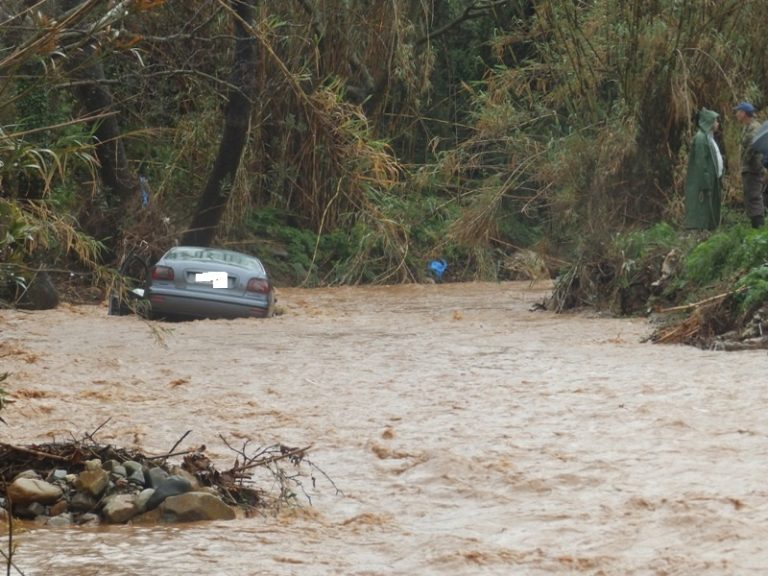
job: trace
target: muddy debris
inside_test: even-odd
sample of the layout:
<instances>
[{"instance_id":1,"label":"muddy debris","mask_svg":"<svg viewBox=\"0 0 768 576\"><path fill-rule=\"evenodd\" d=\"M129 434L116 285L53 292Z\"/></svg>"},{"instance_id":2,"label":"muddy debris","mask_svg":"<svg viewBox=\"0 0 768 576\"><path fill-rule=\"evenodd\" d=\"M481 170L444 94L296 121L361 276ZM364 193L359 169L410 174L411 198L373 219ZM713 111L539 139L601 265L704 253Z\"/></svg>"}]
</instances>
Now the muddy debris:
<instances>
[{"instance_id":1,"label":"muddy debris","mask_svg":"<svg viewBox=\"0 0 768 576\"><path fill-rule=\"evenodd\" d=\"M276 504L276 499L251 484L251 472L257 468L265 468L279 472L275 467L280 463L298 468L303 464L311 464L306 458L307 448L300 449L277 445L259 449L253 457L240 450L233 469L218 471L205 453L205 446L186 451L157 456L147 456L138 451L123 449L87 440L22 446L0 443L0 506L2 515L27 520L54 527L81 525L139 523L166 523L211 520L228 520L267 510ZM181 464L168 463L171 456L182 456Z\"/></svg>"},{"instance_id":2,"label":"muddy debris","mask_svg":"<svg viewBox=\"0 0 768 576\"><path fill-rule=\"evenodd\" d=\"M646 316L655 326L654 333L646 340L658 344L684 344L707 350L730 351L768 349L768 303L743 311L738 304L747 288L723 284L721 292L690 303L678 304L690 295L673 283L681 268L681 252L675 248L665 255L656 254L646 262L630 268L627 263L608 260L597 260L593 262L580 262L556 280L551 294L538 308L562 313L569 310L590 309L616 316Z\"/></svg>"}]
</instances>

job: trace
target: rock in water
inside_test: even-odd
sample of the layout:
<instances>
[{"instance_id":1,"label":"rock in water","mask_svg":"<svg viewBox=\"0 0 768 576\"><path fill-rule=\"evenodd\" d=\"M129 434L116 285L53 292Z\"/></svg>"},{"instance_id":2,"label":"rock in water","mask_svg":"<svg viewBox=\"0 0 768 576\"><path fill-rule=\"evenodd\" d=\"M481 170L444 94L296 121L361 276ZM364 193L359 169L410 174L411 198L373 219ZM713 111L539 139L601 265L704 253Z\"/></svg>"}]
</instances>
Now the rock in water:
<instances>
[{"instance_id":1,"label":"rock in water","mask_svg":"<svg viewBox=\"0 0 768 576\"><path fill-rule=\"evenodd\" d=\"M177 475L173 475L160 482L155 491L146 503L146 510L152 510L164 501L167 497L183 494L190 491L192 487L191 483L187 479Z\"/></svg>"},{"instance_id":2,"label":"rock in water","mask_svg":"<svg viewBox=\"0 0 768 576\"><path fill-rule=\"evenodd\" d=\"M22 478L17 478L8 487L6 494L14 504L28 504L32 503L51 504L57 501L63 494L62 490L58 487L40 479Z\"/></svg>"}]
</instances>

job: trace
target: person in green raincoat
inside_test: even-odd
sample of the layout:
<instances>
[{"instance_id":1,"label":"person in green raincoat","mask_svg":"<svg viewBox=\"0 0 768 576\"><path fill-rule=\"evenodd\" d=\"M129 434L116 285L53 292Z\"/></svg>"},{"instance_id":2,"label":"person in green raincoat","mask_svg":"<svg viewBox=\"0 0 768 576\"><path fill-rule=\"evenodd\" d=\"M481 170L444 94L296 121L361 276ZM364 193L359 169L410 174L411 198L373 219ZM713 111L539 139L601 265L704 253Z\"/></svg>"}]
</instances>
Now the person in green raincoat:
<instances>
[{"instance_id":1,"label":"person in green raincoat","mask_svg":"<svg viewBox=\"0 0 768 576\"><path fill-rule=\"evenodd\" d=\"M713 136L719 122L719 115L715 112L703 107L697 115L697 131L692 141L689 154L685 190L685 211L684 226L689 229L712 230L716 229L720 223L721 201L721 180L724 169L723 157Z\"/></svg>"}]
</instances>

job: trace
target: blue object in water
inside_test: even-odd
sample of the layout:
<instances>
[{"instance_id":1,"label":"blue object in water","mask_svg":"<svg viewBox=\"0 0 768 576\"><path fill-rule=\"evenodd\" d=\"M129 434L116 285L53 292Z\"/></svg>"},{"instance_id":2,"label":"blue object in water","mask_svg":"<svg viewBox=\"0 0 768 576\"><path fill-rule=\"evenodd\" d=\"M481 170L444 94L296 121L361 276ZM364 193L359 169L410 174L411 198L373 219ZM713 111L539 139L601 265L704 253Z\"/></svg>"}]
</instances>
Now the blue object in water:
<instances>
[{"instance_id":1,"label":"blue object in water","mask_svg":"<svg viewBox=\"0 0 768 576\"><path fill-rule=\"evenodd\" d=\"M440 259L438 260L433 260L428 263L428 270L438 279L442 279L443 276L448 266L447 261Z\"/></svg>"}]
</instances>

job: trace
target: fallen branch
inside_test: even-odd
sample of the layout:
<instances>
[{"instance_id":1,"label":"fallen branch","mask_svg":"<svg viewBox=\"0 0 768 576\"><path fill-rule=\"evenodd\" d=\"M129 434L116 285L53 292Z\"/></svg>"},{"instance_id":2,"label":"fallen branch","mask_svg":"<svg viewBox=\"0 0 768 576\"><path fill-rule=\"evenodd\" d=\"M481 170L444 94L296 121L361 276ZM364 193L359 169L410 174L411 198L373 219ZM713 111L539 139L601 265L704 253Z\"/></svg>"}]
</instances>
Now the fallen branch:
<instances>
[{"instance_id":1,"label":"fallen branch","mask_svg":"<svg viewBox=\"0 0 768 576\"><path fill-rule=\"evenodd\" d=\"M686 341L694 337L700 329L701 325L701 319L699 315L694 314L682 322L670 328L663 329L658 332L651 338L653 342L659 344L678 343Z\"/></svg>"},{"instance_id":2,"label":"fallen branch","mask_svg":"<svg viewBox=\"0 0 768 576\"><path fill-rule=\"evenodd\" d=\"M102 423L94 430L90 433L85 433L85 437L95 443L96 442L94 437L96 433L108 423L111 419L111 417L110 417Z\"/></svg>"},{"instance_id":3,"label":"fallen branch","mask_svg":"<svg viewBox=\"0 0 768 576\"><path fill-rule=\"evenodd\" d=\"M41 458L51 458L49 459L65 462L69 462L71 458L55 454L39 451L28 448L17 446L12 445L4 443L0 443L0 448L6 448L15 451L32 455Z\"/></svg>"},{"instance_id":4,"label":"fallen branch","mask_svg":"<svg viewBox=\"0 0 768 576\"><path fill-rule=\"evenodd\" d=\"M269 464L286 459L290 459L293 464L305 457L306 451L310 449L313 445L309 445L303 448L285 448L281 447L280 453L269 457L259 459L249 463L234 467L228 472L232 474L237 474L250 469Z\"/></svg>"},{"instance_id":5,"label":"fallen branch","mask_svg":"<svg viewBox=\"0 0 768 576\"><path fill-rule=\"evenodd\" d=\"M176 452L172 452L160 455L152 456L145 456L146 460L150 461L167 459L173 457L187 455L191 454L198 453L205 448L204 446L200 448L194 448L182 451Z\"/></svg>"},{"instance_id":6,"label":"fallen branch","mask_svg":"<svg viewBox=\"0 0 768 576\"><path fill-rule=\"evenodd\" d=\"M686 311L693 309L724 299L729 296L740 293L748 289L744 286L736 290L731 291L713 296L697 302L658 310L659 313L664 313Z\"/></svg>"},{"instance_id":7,"label":"fallen branch","mask_svg":"<svg viewBox=\"0 0 768 576\"><path fill-rule=\"evenodd\" d=\"M173 446L169 452L171 455L174 451L181 443L192 431L193 430L188 430L177 441Z\"/></svg>"}]
</instances>

